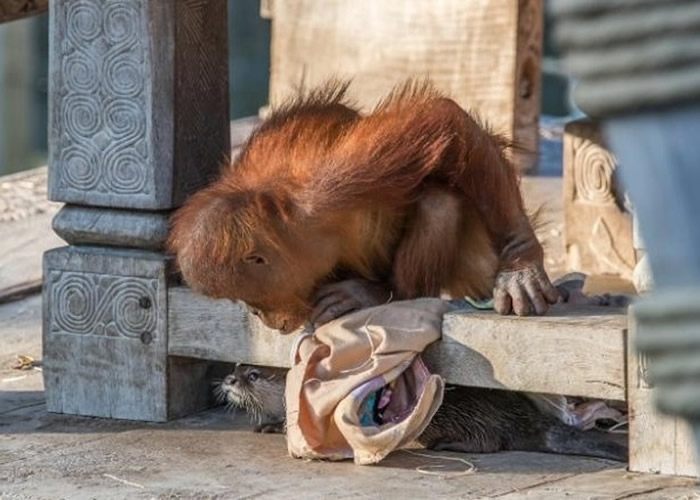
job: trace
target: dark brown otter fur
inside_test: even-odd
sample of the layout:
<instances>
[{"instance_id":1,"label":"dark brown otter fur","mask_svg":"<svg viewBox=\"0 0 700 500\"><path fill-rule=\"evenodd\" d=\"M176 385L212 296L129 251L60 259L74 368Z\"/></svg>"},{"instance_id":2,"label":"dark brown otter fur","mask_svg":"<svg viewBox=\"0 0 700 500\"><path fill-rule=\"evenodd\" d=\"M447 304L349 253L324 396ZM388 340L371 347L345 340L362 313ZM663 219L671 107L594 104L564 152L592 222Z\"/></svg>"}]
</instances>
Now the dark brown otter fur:
<instances>
[{"instance_id":1,"label":"dark brown otter fur","mask_svg":"<svg viewBox=\"0 0 700 500\"><path fill-rule=\"evenodd\" d=\"M508 450L545 452L569 455L581 455L621 461L627 461L627 448L596 431L583 431L567 425L553 416L543 413L523 394L509 391L448 385L444 395L443 403L418 441L429 449L455 451L469 453L486 453ZM221 382L217 390L220 396L229 403L244 409L256 420L256 432L283 432L285 375L287 370L244 365L238 365L234 372Z\"/></svg>"}]
</instances>

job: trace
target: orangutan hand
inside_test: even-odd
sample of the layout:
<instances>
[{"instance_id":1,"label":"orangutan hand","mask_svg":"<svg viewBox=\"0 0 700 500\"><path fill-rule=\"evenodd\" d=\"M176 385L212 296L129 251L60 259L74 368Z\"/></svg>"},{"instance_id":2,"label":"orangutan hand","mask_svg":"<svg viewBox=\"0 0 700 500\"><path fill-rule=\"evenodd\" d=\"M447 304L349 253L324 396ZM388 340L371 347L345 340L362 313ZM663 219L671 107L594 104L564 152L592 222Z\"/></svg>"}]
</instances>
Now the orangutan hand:
<instances>
[{"instance_id":1,"label":"orangutan hand","mask_svg":"<svg viewBox=\"0 0 700 500\"><path fill-rule=\"evenodd\" d=\"M361 309L379 305L387 302L391 295L387 288L377 283L361 279L352 279L321 286L313 298L313 308L310 320L314 328L318 327L348 313Z\"/></svg>"},{"instance_id":2,"label":"orangutan hand","mask_svg":"<svg viewBox=\"0 0 700 500\"><path fill-rule=\"evenodd\" d=\"M494 308L499 314L506 315L512 311L519 316L525 316L533 312L538 315L546 313L550 304L555 304L559 298L559 291L553 286L543 268L539 264L515 270L500 271L497 276L494 291Z\"/></svg>"}]
</instances>

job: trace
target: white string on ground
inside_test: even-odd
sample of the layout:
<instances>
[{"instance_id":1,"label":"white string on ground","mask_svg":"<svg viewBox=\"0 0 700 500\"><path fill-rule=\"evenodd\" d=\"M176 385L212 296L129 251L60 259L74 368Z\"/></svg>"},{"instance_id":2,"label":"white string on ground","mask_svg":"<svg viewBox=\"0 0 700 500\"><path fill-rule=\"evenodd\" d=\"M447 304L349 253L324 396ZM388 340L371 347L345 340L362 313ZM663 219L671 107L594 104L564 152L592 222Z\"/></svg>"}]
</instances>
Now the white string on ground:
<instances>
[{"instance_id":1,"label":"white string on ground","mask_svg":"<svg viewBox=\"0 0 700 500\"><path fill-rule=\"evenodd\" d=\"M470 462L468 460L456 457L451 457L440 455L434 455L416 452L411 450L403 449L402 451L409 454L425 458L436 460L456 461L464 464L468 467L463 471L447 472L440 472L432 470L447 467L443 464L417 466L415 469L416 471L422 474L437 476L445 479L464 476L472 474L478 469Z\"/></svg>"},{"instance_id":2,"label":"white string on ground","mask_svg":"<svg viewBox=\"0 0 700 500\"><path fill-rule=\"evenodd\" d=\"M110 474L104 473L103 476L126 485L142 489L146 488L144 487L146 486L140 484L123 479Z\"/></svg>"}]
</instances>

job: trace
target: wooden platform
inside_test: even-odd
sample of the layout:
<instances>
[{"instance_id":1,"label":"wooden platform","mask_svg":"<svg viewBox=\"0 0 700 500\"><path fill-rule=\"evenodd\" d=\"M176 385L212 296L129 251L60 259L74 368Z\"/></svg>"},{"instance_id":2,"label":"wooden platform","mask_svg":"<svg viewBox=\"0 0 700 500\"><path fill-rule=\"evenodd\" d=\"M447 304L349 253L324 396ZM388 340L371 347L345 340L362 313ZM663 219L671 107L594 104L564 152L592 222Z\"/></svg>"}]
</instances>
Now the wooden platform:
<instances>
[{"instance_id":1,"label":"wooden platform","mask_svg":"<svg viewBox=\"0 0 700 500\"><path fill-rule=\"evenodd\" d=\"M626 311L604 308L583 308L556 306L546 317L503 317L493 313L461 311L447 314L444 319L442 340L429 348L424 355L430 369L456 384L618 400L625 401L625 341L627 318ZM195 294L185 287L169 289L169 332L168 353L176 356L284 367L290 367L290 353L296 334L284 336L265 327L241 305L224 300L212 300Z\"/></svg>"}]
</instances>

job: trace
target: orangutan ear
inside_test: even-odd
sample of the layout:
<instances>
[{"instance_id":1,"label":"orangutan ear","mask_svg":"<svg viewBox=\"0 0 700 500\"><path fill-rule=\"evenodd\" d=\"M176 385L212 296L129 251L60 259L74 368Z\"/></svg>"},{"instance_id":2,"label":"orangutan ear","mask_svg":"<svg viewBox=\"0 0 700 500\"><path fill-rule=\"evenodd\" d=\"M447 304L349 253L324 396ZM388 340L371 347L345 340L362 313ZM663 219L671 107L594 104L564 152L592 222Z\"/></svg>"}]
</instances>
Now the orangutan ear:
<instances>
[{"instance_id":1,"label":"orangutan ear","mask_svg":"<svg viewBox=\"0 0 700 500\"><path fill-rule=\"evenodd\" d=\"M253 202L260 210L271 218L287 224L298 211L296 205L290 196L285 193L269 191L260 191L253 194Z\"/></svg>"}]
</instances>

